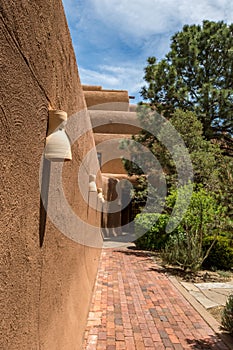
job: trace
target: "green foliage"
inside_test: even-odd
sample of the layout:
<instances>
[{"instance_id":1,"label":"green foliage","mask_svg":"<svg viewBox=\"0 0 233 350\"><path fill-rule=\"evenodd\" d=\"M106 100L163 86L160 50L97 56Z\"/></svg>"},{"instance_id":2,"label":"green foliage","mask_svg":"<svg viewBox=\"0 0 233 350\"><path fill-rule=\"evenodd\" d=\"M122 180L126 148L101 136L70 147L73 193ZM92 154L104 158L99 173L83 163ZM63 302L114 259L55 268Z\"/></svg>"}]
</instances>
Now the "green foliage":
<instances>
[{"instance_id":1,"label":"green foliage","mask_svg":"<svg viewBox=\"0 0 233 350\"><path fill-rule=\"evenodd\" d=\"M200 231L205 235L209 235L214 229L216 230L224 226L226 208L219 204L215 197L214 193L210 192L201 185L196 185L194 188L189 206L182 221L182 224L187 232L191 230L195 231ZM190 187L187 185L179 189L179 193L176 189L171 191L170 195L167 198L166 203L167 207L172 208L175 204L182 209L184 204L180 198L186 201L185 193ZM178 194L181 194L178 201L177 200Z\"/></svg>"},{"instance_id":2,"label":"green foliage","mask_svg":"<svg viewBox=\"0 0 233 350\"><path fill-rule=\"evenodd\" d=\"M146 213L138 214L135 219L135 231L136 235L140 236L142 232L147 232L140 237L134 242L137 248L147 250L159 250L163 248L165 244L169 237L165 230L169 217L168 215L164 214Z\"/></svg>"},{"instance_id":3,"label":"green foliage","mask_svg":"<svg viewBox=\"0 0 233 350\"><path fill-rule=\"evenodd\" d=\"M199 244L197 244L197 236L188 235L182 231L177 234L170 236L170 237L162 253L163 261L172 265L178 265L185 269L189 269L195 271L199 269L201 264L201 253Z\"/></svg>"},{"instance_id":4,"label":"green foliage","mask_svg":"<svg viewBox=\"0 0 233 350\"><path fill-rule=\"evenodd\" d=\"M211 236L209 236L204 238L203 245L203 251L207 251L209 248L213 243L214 241L214 244L208 256L204 261L203 263L203 267L209 269L213 269L230 270L233 266L233 247L230 246L231 242L230 241L227 237L221 236L216 237L218 238Z\"/></svg>"},{"instance_id":5,"label":"green foliage","mask_svg":"<svg viewBox=\"0 0 233 350\"><path fill-rule=\"evenodd\" d=\"M135 162L125 161L125 167L129 175L137 174L141 176L142 170L135 163L140 164L144 163L144 169L148 169L147 175L152 175L158 173L159 169L156 169L156 165L152 164L151 158L146 159L145 153L140 151L141 144L153 153L163 170L168 188L177 184L177 165L181 171L184 163L184 158L190 157L193 167L194 181L197 183L202 183L212 191L220 188L219 182L221 172L221 179L226 175L222 173L223 168L225 174L225 166L221 166L223 159L219 146L204 139L203 132L203 126L194 113L189 111L185 112L179 109L177 109L170 120L171 126L167 129L158 117L158 113L152 112L147 108L138 111L138 117L143 127L147 130L151 130L152 134L144 130L139 135L135 135L131 138L136 142L133 149L129 146L130 142L126 140L124 145L133 155ZM171 147L170 151L159 139L165 140ZM186 148L186 154L183 154L182 145ZM176 157L176 164L173 162Z\"/></svg>"},{"instance_id":6,"label":"green foliage","mask_svg":"<svg viewBox=\"0 0 233 350\"><path fill-rule=\"evenodd\" d=\"M143 175L144 174L142 169L138 166L136 162L131 161L128 159L122 158L122 161L123 165L129 176L131 176L135 174L139 175Z\"/></svg>"},{"instance_id":7,"label":"green foliage","mask_svg":"<svg viewBox=\"0 0 233 350\"><path fill-rule=\"evenodd\" d=\"M207 139L224 139L226 143L232 147L233 119L232 107L233 99L233 87L232 83L233 65L233 24L228 25L223 22L214 22L205 20L202 25L185 25L182 31L175 34L171 39L171 49L164 59L158 62L155 57L148 57L148 65L145 69L145 74L144 78L147 84L142 88L141 93L145 100L149 100L152 106L159 112L163 112L166 117L171 117L175 109L180 108L186 111L193 111L202 123L204 135ZM227 152L231 152L228 147Z\"/></svg>"},{"instance_id":8,"label":"green foliage","mask_svg":"<svg viewBox=\"0 0 233 350\"><path fill-rule=\"evenodd\" d=\"M228 298L228 299L225 306L223 310L222 317L222 324L225 329L232 335L233 335L233 294L231 294Z\"/></svg>"},{"instance_id":9,"label":"green foliage","mask_svg":"<svg viewBox=\"0 0 233 350\"><path fill-rule=\"evenodd\" d=\"M163 258L165 262L182 266L184 269L197 270L202 266L203 261L205 261L210 253L216 239L219 231L224 224L225 216L225 208L218 204L218 203L212 194L208 193L204 188L200 187L194 191L188 208L182 220L179 225L180 227L179 234L171 236L166 245L163 254ZM177 191L172 191L167 200L167 206L171 208L174 206L177 198ZM203 252L203 242L205 238L210 235L214 235L213 243ZM178 201L178 206L182 207L184 205L182 201ZM181 191L186 191L185 186Z\"/></svg>"},{"instance_id":10,"label":"green foliage","mask_svg":"<svg viewBox=\"0 0 233 350\"><path fill-rule=\"evenodd\" d=\"M233 160L231 157L227 157L225 156L219 166L220 179L219 184L219 189L218 193L219 195L219 199L228 209L228 214L230 219L229 221L227 230L232 232L232 237L233 235L233 203L232 199L233 187Z\"/></svg>"},{"instance_id":11,"label":"green foliage","mask_svg":"<svg viewBox=\"0 0 233 350\"><path fill-rule=\"evenodd\" d=\"M231 235L220 236L219 233L225 226L226 219L225 214L226 209L219 204L214 195L206 190L202 187L198 185L193 193L189 206L182 220L173 232L169 235L166 231L166 227L170 218L169 214L145 213L137 215L135 221L135 232L139 237L135 242L137 248L148 250L161 250L164 262L171 264L178 265L185 269L189 269L195 271L202 267L215 269L228 270L233 267L233 251ZM180 191L181 195L177 203L177 190L172 190L166 201L166 207L169 213L173 209L174 205L178 203L178 207L176 213L179 218L179 212L185 204L186 199L185 194L188 186L184 186ZM141 236L142 231L145 234Z\"/></svg>"},{"instance_id":12,"label":"green foliage","mask_svg":"<svg viewBox=\"0 0 233 350\"><path fill-rule=\"evenodd\" d=\"M172 37L170 51L161 61L157 61L155 57L149 57L145 73L146 86L141 89L142 97L150 102L138 111L138 117L144 130L138 135L134 135L135 144L132 159L137 160L126 164L127 171L131 175L135 174L144 177L144 184L134 193L134 200L145 201L149 192L146 186L147 179L154 177L158 184L157 189L162 188L163 179L158 176L160 169L152 164L150 158L146 159L145 152L138 147L142 145L152 152L162 169L166 181L168 195L164 212L171 214L177 198L177 192L171 190L181 184L178 177L183 171L182 165L187 156L178 137L174 143L174 134L166 129L166 124L158 113L168 118L178 134L182 136L192 162L194 178L194 183L202 186L196 187L188 209L177 229L176 234L166 235L166 247L163 254L167 260L173 263L179 264L185 268L197 269L205 262L218 260L217 255L222 255L223 259L220 269L227 265L228 258L222 252L222 247L226 247L223 239L217 236L226 230L230 249L233 241L233 204L232 200L233 184L233 138L233 114L232 110L233 98L233 87L232 83L233 69L233 24L228 25L223 22L204 21L202 25L186 25L181 32L177 33ZM156 225L152 225L154 229L148 229L148 235L139 239L149 249L157 249L157 230ZM179 221L179 216L185 203L185 189L179 200L174 220ZM144 169L140 168L141 160L144 165ZM164 199L164 193L158 198ZM182 186L188 185L183 181ZM165 232L163 227L160 232Z\"/></svg>"},{"instance_id":13,"label":"green foliage","mask_svg":"<svg viewBox=\"0 0 233 350\"><path fill-rule=\"evenodd\" d=\"M212 191L214 191L219 188L220 176L221 172L220 165L223 161L223 157L218 145L204 139L203 132L203 127L202 123L198 120L197 116L192 112L185 112L181 110L177 109L174 114L170 120L172 124L181 135L189 152L193 167L194 179L194 183L201 183L207 188Z\"/></svg>"}]
</instances>

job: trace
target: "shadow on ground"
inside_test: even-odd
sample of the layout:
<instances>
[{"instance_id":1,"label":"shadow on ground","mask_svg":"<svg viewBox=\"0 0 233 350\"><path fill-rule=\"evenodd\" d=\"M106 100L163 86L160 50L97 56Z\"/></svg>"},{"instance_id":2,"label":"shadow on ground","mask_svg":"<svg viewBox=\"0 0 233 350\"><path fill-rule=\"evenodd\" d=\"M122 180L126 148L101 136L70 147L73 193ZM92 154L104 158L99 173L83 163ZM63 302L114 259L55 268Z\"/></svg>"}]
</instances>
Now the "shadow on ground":
<instances>
[{"instance_id":1,"label":"shadow on ground","mask_svg":"<svg viewBox=\"0 0 233 350\"><path fill-rule=\"evenodd\" d=\"M129 246L131 247L127 247L127 251L125 248L124 250L120 249L115 249L113 250L119 253L127 255L131 255L141 257L146 257L144 258L148 257L148 258L156 254L154 252L138 250L137 248L133 247Z\"/></svg>"},{"instance_id":2,"label":"shadow on ground","mask_svg":"<svg viewBox=\"0 0 233 350\"><path fill-rule=\"evenodd\" d=\"M226 350L231 349L227 346L225 346L223 344L221 337L222 338L226 337L230 337L229 334L225 334L220 337L216 335L209 336L211 337L207 339L199 339L201 340L193 339L186 339L186 340L190 347L190 349L207 350L207 349L210 350Z\"/></svg>"},{"instance_id":3,"label":"shadow on ground","mask_svg":"<svg viewBox=\"0 0 233 350\"><path fill-rule=\"evenodd\" d=\"M149 266L147 270L152 271L161 275L168 275L172 276L179 277L186 280L191 282L193 279L195 282L198 277L201 282L205 282L205 277L207 280L211 278L210 271L202 271L200 276L194 273L185 271L178 267L173 267L165 266L161 264L161 260L157 252L145 251L140 250L133 246L130 246L124 249L113 249L123 255L141 257L141 261L145 259L146 260L153 258L154 264ZM233 338L226 332L221 328L219 334L210 336L208 339L186 339L187 344L188 344L190 349L208 350L228 350L233 349ZM223 340L227 344L231 344L227 346L223 345Z\"/></svg>"},{"instance_id":4,"label":"shadow on ground","mask_svg":"<svg viewBox=\"0 0 233 350\"><path fill-rule=\"evenodd\" d=\"M178 267L169 267L162 265L162 262L160 257L159 259L159 254L157 252L140 250L135 247L126 247L128 248L124 250L118 249L113 249L116 251L123 254L128 255L136 256L140 257L151 258L153 259L155 263L155 267L150 267L149 270L156 272L165 274L169 274L175 276L185 277L186 275L190 276L190 272L188 273Z\"/></svg>"},{"instance_id":5,"label":"shadow on ground","mask_svg":"<svg viewBox=\"0 0 233 350\"><path fill-rule=\"evenodd\" d=\"M164 264L162 260L159 252L153 251L148 251L140 250L134 246L130 246L123 250L115 250L123 254L136 256L152 258L154 262L154 266L149 268L150 270L158 273L176 277L188 282L196 283L211 282L226 282L232 280L232 274L228 276L222 276L216 272L208 270L199 270L195 272L189 270L185 270L178 266L173 266Z\"/></svg>"}]
</instances>

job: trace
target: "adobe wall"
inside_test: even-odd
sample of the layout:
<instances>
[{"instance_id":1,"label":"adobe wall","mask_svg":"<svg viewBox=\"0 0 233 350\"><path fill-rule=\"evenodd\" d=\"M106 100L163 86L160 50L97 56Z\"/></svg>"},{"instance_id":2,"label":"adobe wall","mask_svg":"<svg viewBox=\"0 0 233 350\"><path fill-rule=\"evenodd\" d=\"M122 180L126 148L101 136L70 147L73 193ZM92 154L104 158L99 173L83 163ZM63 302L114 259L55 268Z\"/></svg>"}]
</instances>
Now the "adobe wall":
<instances>
[{"instance_id":1,"label":"adobe wall","mask_svg":"<svg viewBox=\"0 0 233 350\"><path fill-rule=\"evenodd\" d=\"M0 226L1 239L0 250L2 271L1 278L1 319L0 348L6 350L73 350L81 348L81 343L101 250L76 243L61 233L51 222L40 202L39 179L39 170L41 158L45 143L48 117L48 109L63 109L70 115L85 108L85 104L69 32L63 10L61 0L44 0L30 1L0 0L1 19L1 45L0 58L1 62L0 107L0 142L1 146L0 161L2 168L0 175L0 201L1 205ZM92 132L88 132L72 148L73 160L64 164L63 171L63 186L70 206L86 221L99 226L99 215L93 215L93 210L88 211L77 186L77 172L85 154L94 144ZM81 129L91 126L87 113L75 127ZM49 164L45 162L45 187L50 188ZM97 159L95 164L88 164L84 186L88 185L88 175L94 171L91 167L97 166ZM79 234L84 237L87 233L84 228Z\"/></svg>"},{"instance_id":2,"label":"adobe wall","mask_svg":"<svg viewBox=\"0 0 233 350\"><path fill-rule=\"evenodd\" d=\"M91 118L94 133L101 133L120 134L124 134L133 135L138 134L141 130L140 124L138 120L136 112L122 111L91 110L89 111Z\"/></svg>"},{"instance_id":3,"label":"adobe wall","mask_svg":"<svg viewBox=\"0 0 233 350\"><path fill-rule=\"evenodd\" d=\"M128 91L124 90L110 90L104 89L103 90L101 86L93 86L83 85L82 87L83 89L86 102L88 109L92 110L96 110L121 111L128 111L129 109L129 100Z\"/></svg>"}]
</instances>

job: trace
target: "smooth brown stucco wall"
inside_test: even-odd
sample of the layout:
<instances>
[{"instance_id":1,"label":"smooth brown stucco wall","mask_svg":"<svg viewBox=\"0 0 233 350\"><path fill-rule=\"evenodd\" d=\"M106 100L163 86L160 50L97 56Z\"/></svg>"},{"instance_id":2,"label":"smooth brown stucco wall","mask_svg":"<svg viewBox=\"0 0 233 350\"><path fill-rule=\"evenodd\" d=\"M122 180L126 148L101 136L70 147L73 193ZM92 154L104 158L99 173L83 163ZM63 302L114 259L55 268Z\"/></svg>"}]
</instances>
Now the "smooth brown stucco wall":
<instances>
[{"instance_id":1,"label":"smooth brown stucco wall","mask_svg":"<svg viewBox=\"0 0 233 350\"><path fill-rule=\"evenodd\" d=\"M133 135L138 134L141 130L140 123L135 112L117 111L95 110L89 110L90 115L94 133L101 133L120 134L124 134Z\"/></svg>"},{"instance_id":2,"label":"smooth brown stucco wall","mask_svg":"<svg viewBox=\"0 0 233 350\"><path fill-rule=\"evenodd\" d=\"M92 110L105 110L124 111L128 111L129 107L129 100L128 91L122 90L94 90L92 91L88 90L84 90L84 94L86 102L88 109Z\"/></svg>"},{"instance_id":3,"label":"smooth brown stucco wall","mask_svg":"<svg viewBox=\"0 0 233 350\"><path fill-rule=\"evenodd\" d=\"M100 249L92 248L74 242L62 234L50 221L48 217L42 237L44 219L40 204L39 179L39 166L45 142L49 108L65 110L70 115L85 108L85 104L71 41L61 1L57 0L18 1L12 0L0 0L0 19L1 41L0 60L1 64L0 105L0 143L1 147L0 158L1 169L0 178L0 226L1 240L0 245L1 267L1 323L0 348L6 350L73 350L81 348L81 343L98 264ZM91 130L72 148L73 160L64 164L63 179L65 192L72 208L86 220L99 225L99 217L90 210L87 218L87 206L82 200L77 184L77 173L83 156L94 144ZM86 113L84 118L80 118L78 128L90 127L90 119ZM87 169L87 177L93 170ZM79 234L85 235L86 231Z\"/></svg>"}]
</instances>

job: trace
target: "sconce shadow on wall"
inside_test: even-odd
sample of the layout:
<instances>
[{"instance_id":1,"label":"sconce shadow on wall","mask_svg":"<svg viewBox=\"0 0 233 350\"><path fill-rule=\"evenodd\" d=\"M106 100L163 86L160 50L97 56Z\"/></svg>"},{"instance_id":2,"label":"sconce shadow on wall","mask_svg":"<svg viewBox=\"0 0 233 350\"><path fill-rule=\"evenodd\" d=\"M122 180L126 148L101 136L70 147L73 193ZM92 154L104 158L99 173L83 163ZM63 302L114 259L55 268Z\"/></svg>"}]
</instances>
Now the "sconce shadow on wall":
<instances>
[{"instance_id":1,"label":"sconce shadow on wall","mask_svg":"<svg viewBox=\"0 0 233 350\"><path fill-rule=\"evenodd\" d=\"M42 174L41 185L40 208L39 236L40 247L44 246L43 245L46 227L47 215L48 201L49 189L51 166L51 162L61 162L69 160L72 160L72 157L70 141L67 134L66 135L65 126L67 122L67 113L61 110L50 110L49 115L48 128L44 153L43 165Z\"/></svg>"},{"instance_id":2,"label":"sconce shadow on wall","mask_svg":"<svg viewBox=\"0 0 233 350\"><path fill-rule=\"evenodd\" d=\"M51 164L48 160L44 158L43 161L42 177L41 184L40 206L40 212L39 233L39 242L41 248L43 245L45 232L46 226L47 216L48 198L49 186L50 178Z\"/></svg>"}]
</instances>

